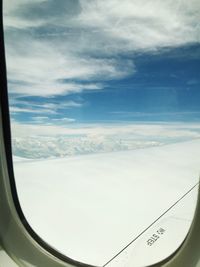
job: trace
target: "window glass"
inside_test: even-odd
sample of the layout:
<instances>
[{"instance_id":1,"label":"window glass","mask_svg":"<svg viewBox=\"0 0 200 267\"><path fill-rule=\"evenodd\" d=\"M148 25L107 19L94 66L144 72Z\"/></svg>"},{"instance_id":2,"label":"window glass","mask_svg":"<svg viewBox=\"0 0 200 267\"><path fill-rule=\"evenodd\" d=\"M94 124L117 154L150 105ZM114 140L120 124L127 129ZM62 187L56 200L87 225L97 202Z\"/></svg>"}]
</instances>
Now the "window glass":
<instances>
[{"instance_id":1,"label":"window glass","mask_svg":"<svg viewBox=\"0 0 200 267\"><path fill-rule=\"evenodd\" d=\"M167 257L180 246L188 232L195 209L200 166L200 51L199 36L200 2L196 0L189 1L105 0L33 0L5 0L4 5L4 25L12 140L12 147L15 177L19 200L26 219L32 228L42 239L59 252L77 261L93 265L115 267L122 266L145 266L159 261Z\"/></svg>"}]
</instances>

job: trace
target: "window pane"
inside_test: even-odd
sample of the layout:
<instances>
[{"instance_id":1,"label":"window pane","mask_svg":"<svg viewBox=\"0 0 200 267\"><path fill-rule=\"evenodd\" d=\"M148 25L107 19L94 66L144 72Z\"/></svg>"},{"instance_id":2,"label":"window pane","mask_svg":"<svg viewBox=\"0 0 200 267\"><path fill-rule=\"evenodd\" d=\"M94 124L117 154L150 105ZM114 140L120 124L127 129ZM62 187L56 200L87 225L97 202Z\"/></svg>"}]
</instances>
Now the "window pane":
<instances>
[{"instance_id":1,"label":"window pane","mask_svg":"<svg viewBox=\"0 0 200 267\"><path fill-rule=\"evenodd\" d=\"M100 266L121 267L123 262L127 266L145 266L159 261L167 257L179 247L189 230L195 209L200 166L200 105L199 76L200 63L199 24L200 8L198 1L165 1L109 0L105 1L69 0L17 0L7 0L4 4L4 25L12 135L12 144L14 167L17 189L21 206L27 220L35 232L53 248L72 259L89 264Z\"/></svg>"}]
</instances>

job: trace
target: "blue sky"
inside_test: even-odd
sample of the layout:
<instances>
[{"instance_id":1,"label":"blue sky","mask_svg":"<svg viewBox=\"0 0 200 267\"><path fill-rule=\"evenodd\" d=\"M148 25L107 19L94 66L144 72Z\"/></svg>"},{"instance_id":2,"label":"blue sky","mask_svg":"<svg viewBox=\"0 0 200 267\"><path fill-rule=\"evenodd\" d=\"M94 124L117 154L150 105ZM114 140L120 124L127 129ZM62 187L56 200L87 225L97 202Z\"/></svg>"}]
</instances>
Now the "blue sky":
<instances>
[{"instance_id":1,"label":"blue sky","mask_svg":"<svg viewBox=\"0 0 200 267\"><path fill-rule=\"evenodd\" d=\"M142 121L148 122L155 121L172 122L177 121L200 122L200 72L200 49L199 2L194 0L189 4L183 0L176 3L169 1L131 1L127 0L122 3L118 0L100 1L60 1L55 6L55 0L38 0L33 2L21 0L16 3L9 0L4 9L5 33L11 115L14 121L18 123L68 125L83 123L137 122Z\"/></svg>"}]
</instances>

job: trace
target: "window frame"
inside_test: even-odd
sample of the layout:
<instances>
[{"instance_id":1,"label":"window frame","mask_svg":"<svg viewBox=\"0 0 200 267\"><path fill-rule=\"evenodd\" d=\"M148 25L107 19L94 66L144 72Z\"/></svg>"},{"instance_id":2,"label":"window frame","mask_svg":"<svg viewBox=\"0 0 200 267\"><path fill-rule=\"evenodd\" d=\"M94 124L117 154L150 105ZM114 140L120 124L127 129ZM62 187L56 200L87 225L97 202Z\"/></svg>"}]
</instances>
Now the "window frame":
<instances>
[{"instance_id":1,"label":"window frame","mask_svg":"<svg viewBox=\"0 0 200 267\"><path fill-rule=\"evenodd\" d=\"M0 94L0 197L0 243L7 253L21 266L30 266L30 264L34 266L63 267L77 266L84 267L92 267L92 265L85 264L71 259L60 253L49 245L37 235L37 233L31 228L24 215L20 205L17 193L14 175L12 157L12 155L10 121L7 86L6 67L4 42L3 15L3 0L0 0L0 74L0 83L1 87ZM195 215L189 232L185 240L180 247L171 255L164 260L151 266L181 267L186 266L197 266L200 259L200 233L199 229L200 225L200 193L199 195ZM27 264L23 262L24 260Z\"/></svg>"}]
</instances>

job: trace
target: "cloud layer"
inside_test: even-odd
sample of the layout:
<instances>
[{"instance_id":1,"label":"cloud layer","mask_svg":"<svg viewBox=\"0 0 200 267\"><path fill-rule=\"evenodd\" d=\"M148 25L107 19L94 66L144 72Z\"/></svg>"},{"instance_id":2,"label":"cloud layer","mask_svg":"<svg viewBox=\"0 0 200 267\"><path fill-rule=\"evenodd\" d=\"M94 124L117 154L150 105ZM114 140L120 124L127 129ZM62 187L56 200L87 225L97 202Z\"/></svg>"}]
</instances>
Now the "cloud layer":
<instances>
[{"instance_id":1,"label":"cloud layer","mask_svg":"<svg viewBox=\"0 0 200 267\"><path fill-rule=\"evenodd\" d=\"M107 152L137 149L165 145L171 143L190 140L200 138L200 124L188 124L184 123L180 124L129 124L123 125L119 124L107 125L103 124L93 125L83 125L78 127L73 125L69 125L71 121L69 118L63 118L60 125L60 121L53 121L51 125L44 125L44 121L48 118L44 117L38 117L38 124L32 125L13 122L12 126L13 130L13 137L12 141L13 147L13 154L16 156L26 158L36 158L61 157L86 154ZM62 122L68 123L67 127L63 127Z\"/></svg>"}]
</instances>

